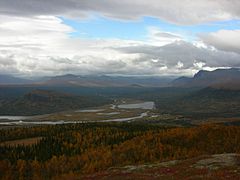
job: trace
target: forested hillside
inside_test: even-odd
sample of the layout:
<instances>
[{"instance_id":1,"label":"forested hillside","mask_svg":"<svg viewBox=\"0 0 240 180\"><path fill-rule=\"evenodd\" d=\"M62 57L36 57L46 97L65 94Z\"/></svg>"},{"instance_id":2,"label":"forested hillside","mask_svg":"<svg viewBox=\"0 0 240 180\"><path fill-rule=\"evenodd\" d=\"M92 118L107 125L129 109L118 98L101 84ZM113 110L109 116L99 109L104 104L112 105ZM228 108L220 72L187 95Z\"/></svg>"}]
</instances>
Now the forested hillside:
<instances>
[{"instance_id":1,"label":"forested hillside","mask_svg":"<svg viewBox=\"0 0 240 180\"><path fill-rule=\"evenodd\" d=\"M18 128L0 131L1 138L0 155L0 178L5 179L47 179L65 177L80 177L84 174L92 173L107 169L110 167L158 162L177 159L184 159L201 155L224 153L240 153L240 127L236 126L208 125L198 127L186 128L166 128L154 125L132 124L80 124L53 126L25 128ZM28 146L22 146L21 143L15 145L7 146L2 142L17 139L22 139L32 137L42 137L40 141Z\"/></svg>"},{"instance_id":2,"label":"forested hillside","mask_svg":"<svg viewBox=\"0 0 240 180\"><path fill-rule=\"evenodd\" d=\"M203 89L191 92L187 94L182 94L177 97L170 97L166 99L156 98L155 101L157 107L160 112L165 113L176 114L180 114L189 117L197 118L216 117L240 117L240 90L221 89L213 88L208 87Z\"/></svg>"},{"instance_id":3,"label":"forested hillside","mask_svg":"<svg viewBox=\"0 0 240 180\"><path fill-rule=\"evenodd\" d=\"M22 96L16 98L8 99L3 99L5 98L0 99L0 115L37 115L51 113L76 109L82 108L93 107L102 105L110 103L111 101L110 99L105 97L99 96L78 96L66 93L62 93L54 91L44 90L34 90Z\"/></svg>"}]
</instances>

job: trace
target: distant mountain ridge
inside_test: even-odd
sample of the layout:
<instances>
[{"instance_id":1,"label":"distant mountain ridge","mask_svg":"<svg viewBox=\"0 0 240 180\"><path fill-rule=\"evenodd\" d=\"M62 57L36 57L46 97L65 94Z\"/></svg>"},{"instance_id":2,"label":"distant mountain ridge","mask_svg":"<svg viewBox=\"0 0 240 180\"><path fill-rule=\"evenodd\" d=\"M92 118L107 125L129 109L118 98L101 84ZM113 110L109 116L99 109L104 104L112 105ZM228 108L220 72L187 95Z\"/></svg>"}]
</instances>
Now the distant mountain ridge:
<instances>
[{"instance_id":1,"label":"distant mountain ridge","mask_svg":"<svg viewBox=\"0 0 240 180\"><path fill-rule=\"evenodd\" d=\"M81 76L73 75L67 74L69 75L58 76L50 78L48 81L43 82L43 84L49 85L71 85L75 86L92 87L125 87L123 86L130 87L143 87L148 86L152 87L156 86L157 87L162 86L166 86L172 79L168 78L158 77L134 77L114 76L108 76L104 75L98 76Z\"/></svg>"},{"instance_id":2,"label":"distant mountain ridge","mask_svg":"<svg viewBox=\"0 0 240 180\"><path fill-rule=\"evenodd\" d=\"M65 74L67 75L63 75L46 77L39 78L35 80L29 80L16 77L9 75L0 75L0 85L18 85L41 86L67 86L88 87L142 87L163 87L168 86L168 84L175 78L171 77L153 77L135 76L118 76L96 75L90 75L82 76L84 75Z\"/></svg>"},{"instance_id":3,"label":"distant mountain ridge","mask_svg":"<svg viewBox=\"0 0 240 180\"><path fill-rule=\"evenodd\" d=\"M180 87L210 87L228 89L240 88L240 69L236 68L232 68L230 69L217 69L213 71L208 71L202 70L195 74L194 77L190 78L191 77L181 77L172 81L171 85L173 86Z\"/></svg>"},{"instance_id":4,"label":"distant mountain ridge","mask_svg":"<svg viewBox=\"0 0 240 180\"><path fill-rule=\"evenodd\" d=\"M4 84L8 85L13 84L26 84L33 83L33 81L31 80L26 79L22 78L15 77L10 75L6 75L0 74L0 84Z\"/></svg>"},{"instance_id":5,"label":"distant mountain ridge","mask_svg":"<svg viewBox=\"0 0 240 180\"><path fill-rule=\"evenodd\" d=\"M96 75L85 75L87 76L79 75L69 74L57 76L39 78L38 80L29 80L8 75L0 75L0 85L27 85L36 87L41 86L55 87L53 86L61 87L67 86L76 87L133 87L137 88L146 87L170 87L168 86L177 87L182 87L186 88L197 87L202 88L207 87L211 87L223 89L240 89L240 69L236 68L229 69L218 69L211 71L201 70L192 77L180 77L176 79L172 77L168 77L138 76L118 76Z\"/></svg>"},{"instance_id":6,"label":"distant mountain ridge","mask_svg":"<svg viewBox=\"0 0 240 180\"><path fill-rule=\"evenodd\" d=\"M68 75L63 75L59 76L51 77L47 80L41 83L42 85L53 86L53 85L58 86L67 86L65 85L72 86L93 87L162 87L166 86L171 82L173 78L167 77L135 77L115 76L108 76L104 75L96 76L81 76L70 74L66 74Z\"/></svg>"}]
</instances>

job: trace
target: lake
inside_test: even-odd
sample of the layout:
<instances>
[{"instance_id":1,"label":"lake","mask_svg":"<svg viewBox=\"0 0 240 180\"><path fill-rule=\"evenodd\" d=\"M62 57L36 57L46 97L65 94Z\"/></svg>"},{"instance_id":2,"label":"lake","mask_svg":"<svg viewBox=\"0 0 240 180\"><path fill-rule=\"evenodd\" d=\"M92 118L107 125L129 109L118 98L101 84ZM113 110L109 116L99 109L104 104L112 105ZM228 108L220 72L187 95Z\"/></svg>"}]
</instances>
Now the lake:
<instances>
[{"instance_id":1,"label":"lake","mask_svg":"<svg viewBox=\"0 0 240 180\"><path fill-rule=\"evenodd\" d=\"M151 101L147 102L138 103L128 104L121 104L117 106L118 108L125 109L143 109L150 110L155 108L155 103Z\"/></svg>"}]
</instances>

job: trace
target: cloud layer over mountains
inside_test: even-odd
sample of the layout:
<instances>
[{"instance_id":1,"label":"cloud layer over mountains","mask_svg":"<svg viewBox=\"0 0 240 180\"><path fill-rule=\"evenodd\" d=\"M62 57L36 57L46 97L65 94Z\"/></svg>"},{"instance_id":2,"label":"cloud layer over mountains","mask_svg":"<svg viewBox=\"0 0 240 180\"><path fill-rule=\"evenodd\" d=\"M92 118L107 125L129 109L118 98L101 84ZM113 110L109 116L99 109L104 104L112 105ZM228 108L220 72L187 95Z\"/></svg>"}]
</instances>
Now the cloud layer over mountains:
<instances>
[{"instance_id":1,"label":"cloud layer over mountains","mask_svg":"<svg viewBox=\"0 0 240 180\"><path fill-rule=\"evenodd\" d=\"M80 20L86 18L91 18L91 16L98 15L125 21L133 21L141 19L144 16L151 16L170 23L185 25L192 25L220 21L235 20L239 20L240 16L240 1L236 0L206 0L192 1L188 0L178 1L177 0L159 1L152 0L146 1L129 1L105 0L101 1L93 0L47 0L49 1L28 0L20 1L12 0L0 1L0 69L1 73L11 73L15 74L36 76L62 74L68 73L83 74L116 74L139 75L171 75L176 74L183 75L189 75L194 73L200 69L212 69L222 67L240 67L240 29L229 30L225 29L209 33L201 33L192 41L187 40L180 34L176 33L164 32L157 28L149 28L147 39L143 40L103 39L89 39L73 38L68 35L76 30L65 24L60 17L66 17Z\"/></svg>"}]
</instances>

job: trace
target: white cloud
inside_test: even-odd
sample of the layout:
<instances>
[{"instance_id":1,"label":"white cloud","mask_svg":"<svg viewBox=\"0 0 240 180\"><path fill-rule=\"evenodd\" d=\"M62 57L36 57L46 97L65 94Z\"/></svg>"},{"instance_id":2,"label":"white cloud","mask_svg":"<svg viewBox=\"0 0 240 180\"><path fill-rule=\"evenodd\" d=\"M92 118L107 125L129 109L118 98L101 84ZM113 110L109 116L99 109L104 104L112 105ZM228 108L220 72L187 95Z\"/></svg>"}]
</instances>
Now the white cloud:
<instances>
[{"instance_id":1,"label":"white cloud","mask_svg":"<svg viewBox=\"0 0 240 180\"><path fill-rule=\"evenodd\" d=\"M226 51L235 52L240 54L240 31L239 29L237 30L222 30L203 35L200 35L200 37L204 43L213 46L218 49Z\"/></svg>"},{"instance_id":2,"label":"white cloud","mask_svg":"<svg viewBox=\"0 0 240 180\"><path fill-rule=\"evenodd\" d=\"M135 64L142 65L147 63L153 66L149 69L154 69L166 66L168 68L164 71L159 71L159 73L167 73L172 74L176 73L183 74L191 74L196 71L201 69L212 68L212 69L220 67L240 67L240 54L235 53L216 50L196 46L191 43L183 41L176 41L176 42L163 46L140 45L140 46L129 47L119 48L120 51L130 54L139 54L140 56L134 60ZM151 59L157 59L158 61L153 63Z\"/></svg>"},{"instance_id":3,"label":"white cloud","mask_svg":"<svg viewBox=\"0 0 240 180\"><path fill-rule=\"evenodd\" d=\"M142 43L137 41L127 41L115 39L109 40L94 40L74 39L69 37L68 34L75 30L63 23L59 18L52 16L37 16L33 18L28 17L24 17L0 16L0 34L4 36L0 36L0 68L1 72L13 72L13 68L15 73L37 75L51 75L67 73L85 74L98 73L123 73L128 71L127 67L125 67L130 61L136 57L136 55L128 55L112 49L112 47L116 47L127 46Z\"/></svg>"},{"instance_id":4,"label":"white cloud","mask_svg":"<svg viewBox=\"0 0 240 180\"><path fill-rule=\"evenodd\" d=\"M184 64L180 61L179 60L176 66L176 68L180 69L184 67Z\"/></svg>"},{"instance_id":5,"label":"white cloud","mask_svg":"<svg viewBox=\"0 0 240 180\"><path fill-rule=\"evenodd\" d=\"M183 36L182 38L181 35L175 34L170 32L166 32L162 31L155 27L151 27L149 28L148 29L148 40L149 44L158 46L162 46L165 45L170 44L176 41L180 41L183 40Z\"/></svg>"},{"instance_id":6,"label":"white cloud","mask_svg":"<svg viewBox=\"0 0 240 180\"><path fill-rule=\"evenodd\" d=\"M197 69L201 69L207 64L205 62L197 61L196 60L193 64L195 68L196 67Z\"/></svg>"}]
</instances>

